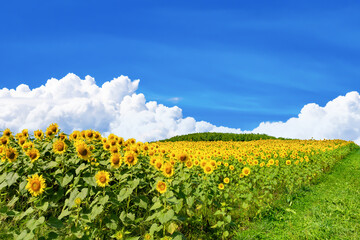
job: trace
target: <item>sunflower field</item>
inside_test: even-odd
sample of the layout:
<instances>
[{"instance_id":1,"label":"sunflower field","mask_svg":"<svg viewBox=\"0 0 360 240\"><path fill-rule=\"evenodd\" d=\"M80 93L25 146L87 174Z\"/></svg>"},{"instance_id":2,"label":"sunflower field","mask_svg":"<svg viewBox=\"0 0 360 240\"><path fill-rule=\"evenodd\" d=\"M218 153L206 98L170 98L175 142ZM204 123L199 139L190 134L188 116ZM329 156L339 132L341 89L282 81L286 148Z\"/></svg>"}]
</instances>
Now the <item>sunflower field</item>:
<instances>
[{"instance_id":1,"label":"sunflower field","mask_svg":"<svg viewBox=\"0 0 360 240\"><path fill-rule=\"evenodd\" d=\"M257 218L272 208L274 202L285 197L291 203L291 196L298 189L309 184L357 147L353 142L338 140L284 140L272 139L242 142L228 141L189 141L144 143L111 134L105 138L98 132L93 130L75 131L68 135L61 132L57 124L53 123L45 131L37 130L31 136L26 129L16 134L7 129L1 132L0 143L0 217L2 224L0 228L0 239L165 239L231 239L233 231L238 231L245 222Z\"/></svg>"}]
</instances>

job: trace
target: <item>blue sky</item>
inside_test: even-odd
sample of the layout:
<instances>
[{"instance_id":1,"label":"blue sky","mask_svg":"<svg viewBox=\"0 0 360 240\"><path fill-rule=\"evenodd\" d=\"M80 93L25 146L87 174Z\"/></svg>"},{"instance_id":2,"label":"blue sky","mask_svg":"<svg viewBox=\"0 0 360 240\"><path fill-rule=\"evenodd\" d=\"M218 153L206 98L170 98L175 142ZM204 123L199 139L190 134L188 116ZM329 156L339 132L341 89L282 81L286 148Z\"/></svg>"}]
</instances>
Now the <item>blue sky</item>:
<instances>
[{"instance_id":1,"label":"blue sky","mask_svg":"<svg viewBox=\"0 0 360 240\"><path fill-rule=\"evenodd\" d=\"M121 75L129 76L131 80L140 79L138 91L144 94L147 100L154 100L167 106L180 106L185 117L189 116L218 125L250 131L264 121L284 121L298 115L303 106L313 102L323 106L329 101L348 92L359 90L360 68L360 4L354 1L177 1L86 1L9 1L2 3L0 13L0 88L14 88L23 83L34 89L53 77L59 79L72 72L82 78L88 75L94 77L98 85Z\"/></svg>"}]
</instances>

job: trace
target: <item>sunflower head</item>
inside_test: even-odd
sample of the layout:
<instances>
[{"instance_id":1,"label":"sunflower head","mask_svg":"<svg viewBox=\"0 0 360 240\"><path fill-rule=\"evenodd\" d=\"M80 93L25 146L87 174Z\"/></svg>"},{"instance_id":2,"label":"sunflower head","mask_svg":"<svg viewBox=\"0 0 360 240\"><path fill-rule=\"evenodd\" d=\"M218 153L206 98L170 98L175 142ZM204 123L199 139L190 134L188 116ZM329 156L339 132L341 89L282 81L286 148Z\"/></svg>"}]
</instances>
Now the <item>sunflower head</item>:
<instances>
[{"instance_id":1,"label":"sunflower head","mask_svg":"<svg viewBox=\"0 0 360 240\"><path fill-rule=\"evenodd\" d=\"M79 140L81 137L80 131L76 130L72 132L69 137L70 140L73 141Z\"/></svg>"},{"instance_id":2,"label":"sunflower head","mask_svg":"<svg viewBox=\"0 0 360 240\"><path fill-rule=\"evenodd\" d=\"M243 172L244 176L248 176L249 175L251 171L249 167L244 167L242 170L242 174Z\"/></svg>"},{"instance_id":3,"label":"sunflower head","mask_svg":"<svg viewBox=\"0 0 360 240\"><path fill-rule=\"evenodd\" d=\"M116 153L114 154L112 154L110 158L110 162L112 167L117 168L119 168L120 167L122 163L122 159L120 154Z\"/></svg>"},{"instance_id":4,"label":"sunflower head","mask_svg":"<svg viewBox=\"0 0 360 240\"><path fill-rule=\"evenodd\" d=\"M57 123L52 123L52 125L51 123L47 129L48 132L48 130L52 132L53 132L54 136L55 135L59 132L59 127Z\"/></svg>"},{"instance_id":5,"label":"sunflower head","mask_svg":"<svg viewBox=\"0 0 360 240\"><path fill-rule=\"evenodd\" d=\"M60 139L58 140L57 141L53 143L53 149L54 153L58 154L62 154L67 150L67 146L64 141L63 141Z\"/></svg>"},{"instance_id":6,"label":"sunflower head","mask_svg":"<svg viewBox=\"0 0 360 240\"><path fill-rule=\"evenodd\" d=\"M166 183L162 181L158 181L156 185L156 190L160 193L162 194L166 192L167 188L167 187Z\"/></svg>"},{"instance_id":7,"label":"sunflower head","mask_svg":"<svg viewBox=\"0 0 360 240\"><path fill-rule=\"evenodd\" d=\"M224 189L224 184L222 183L221 182L218 186L219 189L222 190Z\"/></svg>"},{"instance_id":8,"label":"sunflower head","mask_svg":"<svg viewBox=\"0 0 360 240\"><path fill-rule=\"evenodd\" d=\"M189 158L188 154L185 152L181 152L183 153L179 153L178 156L178 160L183 163L185 163Z\"/></svg>"},{"instance_id":9,"label":"sunflower head","mask_svg":"<svg viewBox=\"0 0 360 240\"><path fill-rule=\"evenodd\" d=\"M230 181L231 180L227 177L225 178L224 178L223 182L224 180L224 183L228 184Z\"/></svg>"},{"instance_id":10,"label":"sunflower head","mask_svg":"<svg viewBox=\"0 0 360 240\"><path fill-rule=\"evenodd\" d=\"M12 134L9 128L5 129L3 132L3 136L10 137L12 137Z\"/></svg>"},{"instance_id":11,"label":"sunflower head","mask_svg":"<svg viewBox=\"0 0 360 240\"><path fill-rule=\"evenodd\" d=\"M39 140L42 140L44 136L44 134L42 130L38 130L34 131L34 137Z\"/></svg>"},{"instance_id":12,"label":"sunflower head","mask_svg":"<svg viewBox=\"0 0 360 240\"><path fill-rule=\"evenodd\" d=\"M9 142L9 137L8 137L4 135L0 138L0 145L2 145L6 146Z\"/></svg>"},{"instance_id":13,"label":"sunflower head","mask_svg":"<svg viewBox=\"0 0 360 240\"><path fill-rule=\"evenodd\" d=\"M286 160L286 165L291 165L291 160Z\"/></svg>"},{"instance_id":14,"label":"sunflower head","mask_svg":"<svg viewBox=\"0 0 360 240\"><path fill-rule=\"evenodd\" d=\"M99 171L95 176L96 182L100 187L104 187L109 184L110 178L110 174L108 172L104 171Z\"/></svg>"},{"instance_id":15,"label":"sunflower head","mask_svg":"<svg viewBox=\"0 0 360 240\"><path fill-rule=\"evenodd\" d=\"M35 197L43 193L45 188L46 188L45 179L41 176L43 175L39 176L37 175L39 174L35 174L26 180L29 182L27 183L26 188L32 195L32 196L36 196Z\"/></svg>"},{"instance_id":16,"label":"sunflower head","mask_svg":"<svg viewBox=\"0 0 360 240\"><path fill-rule=\"evenodd\" d=\"M170 177L174 175L174 167L170 164L172 163L166 162L163 166L162 171L163 175L167 177Z\"/></svg>"},{"instance_id":17,"label":"sunflower head","mask_svg":"<svg viewBox=\"0 0 360 240\"><path fill-rule=\"evenodd\" d=\"M18 153L16 149L11 147L10 147L5 150L5 154L6 158L10 161L8 162L12 162L16 161L17 157L18 157Z\"/></svg>"},{"instance_id":18,"label":"sunflower head","mask_svg":"<svg viewBox=\"0 0 360 240\"><path fill-rule=\"evenodd\" d=\"M156 158L156 160L154 164L154 166L157 170L161 170L162 166L163 166L163 162L161 158Z\"/></svg>"},{"instance_id":19,"label":"sunflower head","mask_svg":"<svg viewBox=\"0 0 360 240\"><path fill-rule=\"evenodd\" d=\"M23 137L28 138L29 137L28 130L29 129L23 129L22 132Z\"/></svg>"},{"instance_id":20,"label":"sunflower head","mask_svg":"<svg viewBox=\"0 0 360 240\"><path fill-rule=\"evenodd\" d=\"M34 146L33 142L29 141L25 142L23 145L22 143L22 147L25 152L30 149L32 149Z\"/></svg>"},{"instance_id":21,"label":"sunflower head","mask_svg":"<svg viewBox=\"0 0 360 240\"><path fill-rule=\"evenodd\" d=\"M204 173L209 174L211 174L214 170L213 166L211 164L207 164L203 167Z\"/></svg>"},{"instance_id":22,"label":"sunflower head","mask_svg":"<svg viewBox=\"0 0 360 240\"><path fill-rule=\"evenodd\" d=\"M77 154L81 159L88 160L90 157L91 156L91 152L89 147L86 143L82 142L78 142L77 144L76 142L76 146Z\"/></svg>"},{"instance_id":23,"label":"sunflower head","mask_svg":"<svg viewBox=\"0 0 360 240\"><path fill-rule=\"evenodd\" d=\"M193 166L193 161L189 159L188 162L187 160L185 164L188 169L191 169Z\"/></svg>"},{"instance_id":24,"label":"sunflower head","mask_svg":"<svg viewBox=\"0 0 360 240\"><path fill-rule=\"evenodd\" d=\"M137 163L138 159L136 154L135 153L130 151L131 152L126 152L124 158L125 165L126 163L128 166L129 167L133 166Z\"/></svg>"},{"instance_id":25,"label":"sunflower head","mask_svg":"<svg viewBox=\"0 0 360 240\"><path fill-rule=\"evenodd\" d=\"M40 151L39 153L38 149L34 148L31 149L26 152L26 155L30 158L31 162L33 162L37 160L40 156Z\"/></svg>"}]
</instances>

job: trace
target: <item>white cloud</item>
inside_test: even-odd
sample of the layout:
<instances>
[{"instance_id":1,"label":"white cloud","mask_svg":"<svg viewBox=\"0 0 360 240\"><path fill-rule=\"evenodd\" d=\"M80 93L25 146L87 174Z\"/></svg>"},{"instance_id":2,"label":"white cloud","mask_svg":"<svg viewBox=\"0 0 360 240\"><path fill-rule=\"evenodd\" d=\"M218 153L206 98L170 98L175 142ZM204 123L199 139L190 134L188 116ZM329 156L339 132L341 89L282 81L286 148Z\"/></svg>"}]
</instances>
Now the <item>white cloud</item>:
<instances>
[{"instance_id":1,"label":"white cloud","mask_svg":"<svg viewBox=\"0 0 360 240\"><path fill-rule=\"evenodd\" d=\"M308 139L312 138L317 139L341 139L355 141L358 145L360 142L360 96L358 92L354 91L348 93L344 96L340 96L329 102L323 107L321 107L315 103L311 103L304 106L298 116L298 117L291 118L285 122L263 122L252 131L256 133L263 133L278 137L283 137L304 139Z\"/></svg>"},{"instance_id":2,"label":"white cloud","mask_svg":"<svg viewBox=\"0 0 360 240\"><path fill-rule=\"evenodd\" d=\"M147 102L144 95L136 92L140 80L131 81L127 76L121 76L103 84L101 87L97 85L94 78L87 76L83 80L74 74L69 74L59 80L53 78L48 80L45 85L32 89L23 83L15 89L0 88L0 129L10 128L14 133L26 128L32 131L39 129L45 129L51 123L56 122L64 132L69 133L76 129L95 129L105 134L114 133L125 138L133 137L140 141L148 141L162 139L178 135L196 132L212 131L223 132L241 132L240 129L234 129L223 127L218 127L203 121L197 121L192 117L183 118L181 109L177 107L168 107L153 101Z\"/></svg>"}]
</instances>

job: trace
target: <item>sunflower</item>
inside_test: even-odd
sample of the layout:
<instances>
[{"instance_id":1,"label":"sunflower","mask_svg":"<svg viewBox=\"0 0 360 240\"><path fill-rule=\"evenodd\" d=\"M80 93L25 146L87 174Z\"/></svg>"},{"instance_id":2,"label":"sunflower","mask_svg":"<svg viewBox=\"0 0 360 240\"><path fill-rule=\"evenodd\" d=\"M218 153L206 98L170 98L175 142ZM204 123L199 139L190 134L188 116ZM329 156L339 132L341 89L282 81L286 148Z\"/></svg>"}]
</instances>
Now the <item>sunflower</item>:
<instances>
[{"instance_id":1,"label":"sunflower","mask_svg":"<svg viewBox=\"0 0 360 240\"><path fill-rule=\"evenodd\" d=\"M242 173L246 176L248 176L249 175L251 171L250 168L246 167L242 169Z\"/></svg>"},{"instance_id":2,"label":"sunflower","mask_svg":"<svg viewBox=\"0 0 360 240\"><path fill-rule=\"evenodd\" d=\"M91 152L89 146L83 142L79 142L77 143L76 144L76 148L78 156L82 159L87 160L90 158L91 154Z\"/></svg>"},{"instance_id":3,"label":"sunflower","mask_svg":"<svg viewBox=\"0 0 360 240\"><path fill-rule=\"evenodd\" d=\"M233 165L230 165L229 168L232 172L235 168Z\"/></svg>"},{"instance_id":4,"label":"sunflower","mask_svg":"<svg viewBox=\"0 0 360 240\"><path fill-rule=\"evenodd\" d=\"M93 132L94 136L93 138L96 140L101 140L101 138L102 138L100 133L101 132L95 131Z\"/></svg>"},{"instance_id":5,"label":"sunflower","mask_svg":"<svg viewBox=\"0 0 360 240\"><path fill-rule=\"evenodd\" d=\"M174 175L174 169L172 165L170 164L172 163L167 162L163 165L162 172L165 177L170 177Z\"/></svg>"},{"instance_id":6,"label":"sunflower","mask_svg":"<svg viewBox=\"0 0 360 240\"><path fill-rule=\"evenodd\" d=\"M103 149L107 151L110 151L111 147L111 144L109 142L105 142L104 144L103 142Z\"/></svg>"},{"instance_id":7,"label":"sunflower","mask_svg":"<svg viewBox=\"0 0 360 240\"><path fill-rule=\"evenodd\" d=\"M183 152L179 154L178 155L177 157L180 162L185 163L189 158L188 154L185 152Z\"/></svg>"},{"instance_id":8,"label":"sunflower","mask_svg":"<svg viewBox=\"0 0 360 240\"><path fill-rule=\"evenodd\" d=\"M32 162L36 161L40 156L40 153L38 149L34 148L31 149L26 152L27 157L28 155L31 161Z\"/></svg>"},{"instance_id":9,"label":"sunflower","mask_svg":"<svg viewBox=\"0 0 360 240\"><path fill-rule=\"evenodd\" d=\"M23 129L22 132L23 137L28 138L29 137L28 130L29 129Z\"/></svg>"},{"instance_id":10,"label":"sunflower","mask_svg":"<svg viewBox=\"0 0 360 240\"><path fill-rule=\"evenodd\" d=\"M25 152L30 149L32 149L34 146L33 142L29 141L25 142L23 145L22 143L22 147Z\"/></svg>"},{"instance_id":11,"label":"sunflower","mask_svg":"<svg viewBox=\"0 0 360 240\"><path fill-rule=\"evenodd\" d=\"M163 165L163 160L160 158L156 158L156 160L154 164L154 167L158 170L160 171L162 169Z\"/></svg>"},{"instance_id":12,"label":"sunflower","mask_svg":"<svg viewBox=\"0 0 360 240\"><path fill-rule=\"evenodd\" d=\"M10 137L12 137L12 134L9 128L5 129L3 132L3 136Z\"/></svg>"},{"instance_id":13,"label":"sunflower","mask_svg":"<svg viewBox=\"0 0 360 240\"><path fill-rule=\"evenodd\" d=\"M112 146L110 149L110 153L112 154L119 153L119 150L117 146Z\"/></svg>"},{"instance_id":14,"label":"sunflower","mask_svg":"<svg viewBox=\"0 0 360 240\"><path fill-rule=\"evenodd\" d=\"M87 130L85 130L85 138L90 141L94 138L94 134L93 130L89 129Z\"/></svg>"},{"instance_id":15,"label":"sunflower","mask_svg":"<svg viewBox=\"0 0 360 240\"><path fill-rule=\"evenodd\" d=\"M166 192L167 188L167 187L166 183L162 181L158 181L156 185L156 190L160 193L162 194Z\"/></svg>"},{"instance_id":16,"label":"sunflower","mask_svg":"<svg viewBox=\"0 0 360 240\"><path fill-rule=\"evenodd\" d=\"M67 139L67 135L64 133L60 133L59 136L60 140L64 140Z\"/></svg>"},{"instance_id":17,"label":"sunflower","mask_svg":"<svg viewBox=\"0 0 360 240\"><path fill-rule=\"evenodd\" d=\"M58 154L62 154L67 150L67 146L64 141L63 141L59 139L58 141L57 139L57 141L53 143L53 149L54 153Z\"/></svg>"},{"instance_id":18,"label":"sunflower","mask_svg":"<svg viewBox=\"0 0 360 240\"><path fill-rule=\"evenodd\" d=\"M28 183L27 182L26 188L32 195L33 196L35 197L43 193L45 188L46 188L45 179L41 176L43 175L38 176L38 174L35 174L31 177L27 179Z\"/></svg>"},{"instance_id":19,"label":"sunflower","mask_svg":"<svg viewBox=\"0 0 360 240\"><path fill-rule=\"evenodd\" d=\"M9 142L9 138L8 137L4 135L4 137L3 135L0 139L0 145L7 145Z\"/></svg>"},{"instance_id":20,"label":"sunflower","mask_svg":"<svg viewBox=\"0 0 360 240\"><path fill-rule=\"evenodd\" d=\"M95 176L96 182L100 187L104 187L109 184L110 178L110 174L108 172L104 171L99 171Z\"/></svg>"},{"instance_id":21,"label":"sunflower","mask_svg":"<svg viewBox=\"0 0 360 240\"><path fill-rule=\"evenodd\" d=\"M221 182L218 186L219 189L222 190L224 189L224 184L222 183Z\"/></svg>"},{"instance_id":22,"label":"sunflower","mask_svg":"<svg viewBox=\"0 0 360 240\"><path fill-rule=\"evenodd\" d=\"M18 139L18 144L21 146L27 141L24 137L22 137Z\"/></svg>"},{"instance_id":23,"label":"sunflower","mask_svg":"<svg viewBox=\"0 0 360 240\"><path fill-rule=\"evenodd\" d=\"M39 140L42 140L44 136L44 134L42 130L38 130L34 131L34 137Z\"/></svg>"},{"instance_id":24,"label":"sunflower","mask_svg":"<svg viewBox=\"0 0 360 240\"><path fill-rule=\"evenodd\" d=\"M80 131L78 131L76 130L72 132L69 137L70 140L73 141L79 140L81 138Z\"/></svg>"},{"instance_id":25,"label":"sunflower","mask_svg":"<svg viewBox=\"0 0 360 240\"><path fill-rule=\"evenodd\" d=\"M117 153L113 154L112 154L110 158L110 162L112 167L117 168L119 168L121 166L122 162L121 155Z\"/></svg>"},{"instance_id":26,"label":"sunflower","mask_svg":"<svg viewBox=\"0 0 360 240\"><path fill-rule=\"evenodd\" d=\"M291 160L286 160L286 165L291 165Z\"/></svg>"},{"instance_id":27,"label":"sunflower","mask_svg":"<svg viewBox=\"0 0 360 240\"><path fill-rule=\"evenodd\" d=\"M231 180L227 177L225 178L224 178L223 182L224 180L224 183L228 184L230 181Z\"/></svg>"},{"instance_id":28,"label":"sunflower","mask_svg":"<svg viewBox=\"0 0 360 240\"><path fill-rule=\"evenodd\" d=\"M47 129L47 132L49 130L50 131L55 135L58 133L59 129L59 127L57 123L52 123L52 125L51 123Z\"/></svg>"},{"instance_id":29,"label":"sunflower","mask_svg":"<svg viewBox=\"0 0 360 240\"><path fill-rule=\"evenodd\" d=\"M135 153L133 152L126 152L124 158L125 165L126 163L128 166L129 167L133 166L137 163L138 159Z\"/></svg>"},{"instance_id":30,"label":"sunflower","mask_svg":"<svg viewBox=\"0 0 360 240\"><path fill-rule=\"evenodd\" d=\"M49 129L47 129L45 133L46 137L50 139L52 139L55 135L56 134Z\"/></svg>"},{"instance_id":31,"label":"sunflower","mask_svg":"<svg viewBox=\"0 0 360 240\"><path fill-rule=\"evenodd\" d=\"M213 166L210 164L206 164L203 169L204 171L204 173L209 174L211 174L214 170Z\"/></svg>"},{"instance_id":32,"label":"sunflower","mask_svg":"<svg viewBox=\"0 0 360 240\"><path fill-rule=\"evenodd\" d=\"M18 155L18 153L16 149L11 147L10 147L5 150L5 154L6 158L10 161L8 162L13 162L17 159Z\"/></svg>"},{"instance_id":33,"label":"sunflower","mask_svg":"<svg viewBox=\"0 0 360 240\"><path fill-rule=\"evenodd\" d=\"M189 159L188 162L187 160L185 164L188 169L191 169L193 166L193 161Z\"/></svg>"}]
</instances>

